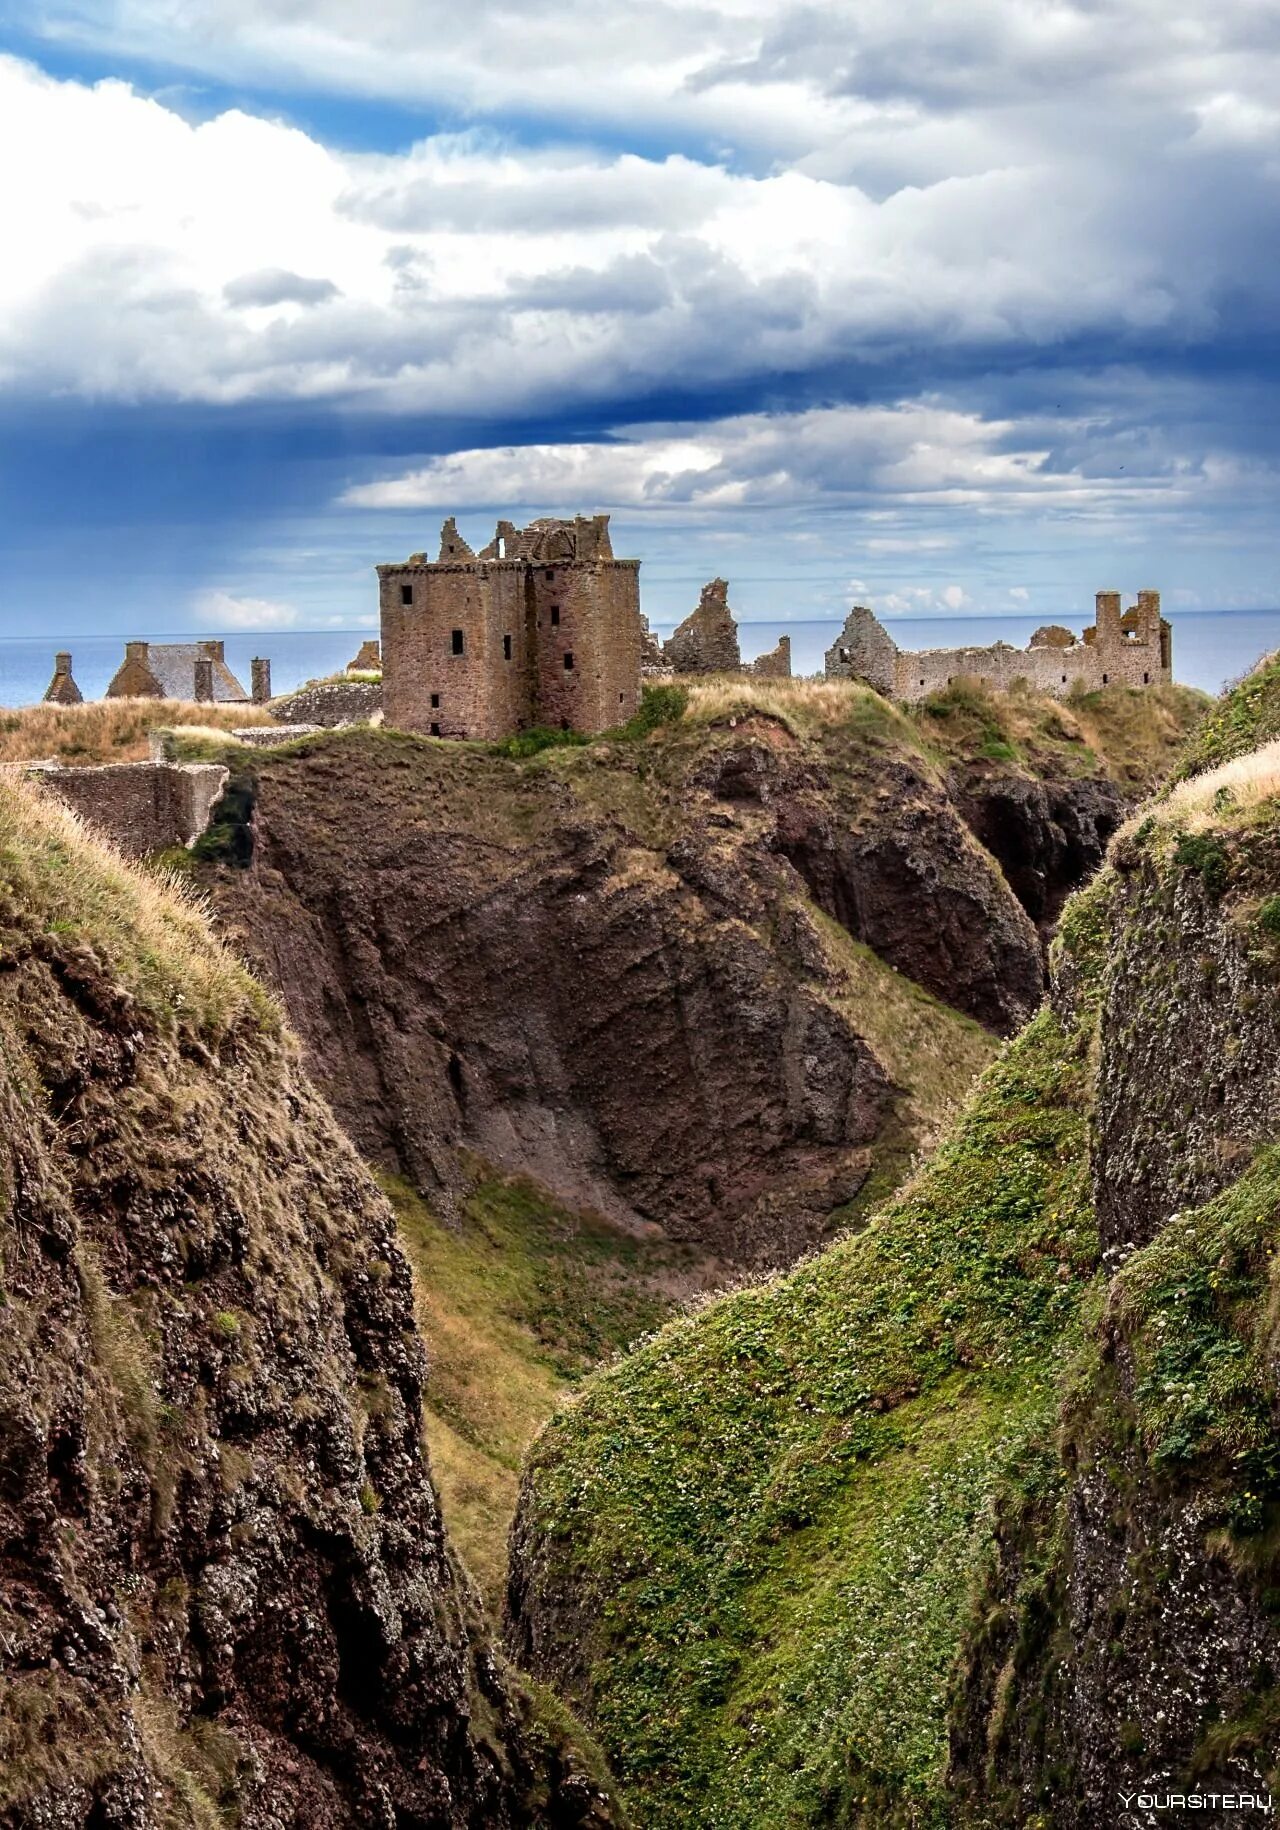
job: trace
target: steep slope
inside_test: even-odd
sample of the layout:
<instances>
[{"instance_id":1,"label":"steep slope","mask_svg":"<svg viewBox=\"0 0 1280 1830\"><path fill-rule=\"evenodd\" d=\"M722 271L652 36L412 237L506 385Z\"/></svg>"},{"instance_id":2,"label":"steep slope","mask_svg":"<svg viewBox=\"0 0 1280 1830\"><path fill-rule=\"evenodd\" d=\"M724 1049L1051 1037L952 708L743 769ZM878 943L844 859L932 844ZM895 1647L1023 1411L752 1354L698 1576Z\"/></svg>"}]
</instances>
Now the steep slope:
<instances>
[{"instance_id":1,"label":"steep slope","mask_svg":"<svg viewBox=\"0 0 1280 1830\"><path fill-rule=\"evenodd\" d=\"M1053 999L989 1071L948 1143L865 1229L792 1272L677 1323L595 1380L545 1431L529 1461L512 1547L509 1638L523 1658L589 1714L646 1824L751 1827L832 1823L1126 1830L1179 1818L1138 1803L1138 1794L1220 1796L1194 1822L1268 1822L1219 1801L1268 1789L1280 1763L1278 1352L1280 1188L1280 747L1190 780L1119 835L1107 870L1067 907L1055 953ZM1228 700L1218 719L1238 743L1255 714Z\"/></svg>"},{"instance_id":2,"label":"steep slope","mask_svg":"<svg viewBox=\"0 0 1280 1830\"><path fill-rule=\"evenodd\" d=\"M219 913L285 998L319 1079L358 1144L374 1162L406 1175L446 1213L463 1197L465 1152L538 1180L560 1200L632 1228L660 1224L671 1237L740 1263L787 1261L843 1221L938 1130L992 1047L980 1028L823 923L777 836L782 824L812 862L824 849L854 840L811 796L817 785L787 731L770 720L759 733L691 730L687 740L546 750L526 761L374 731L345 733L253 760L251 868L218 870L209 880ZM865 875L867 920L887 953L908 952L900 897L923 899L917 952L986 1007L1015 1009L1035 995L1041 971L1035 933L997 872L935 786L921 773L913 802L902 795L864 846L873 863L836 867ZM903 1018L938 1035L916 1064L879 1033ZM739 764L753 771L753 798L728 782Z\"/></svg>"},{"instance_id":3,"label":"steep slope","mask_svg":"<svg viewBox=\"0 0 1280 1830\"><path fill-rule=\"evenodd\" d=\"M386 1826L387 1830L589 1821L596 1791L568 1767L499 1670L451 1564L421 1444L423 1356L414 1331L411 1282L389 1210L306 1078L274 1004L214 941L199 913L86 838L67 815L24 788L0 787L0 1233L4 1321L0 1341L0 1823L105 1830Z\"/></svg>"}]
</instances>

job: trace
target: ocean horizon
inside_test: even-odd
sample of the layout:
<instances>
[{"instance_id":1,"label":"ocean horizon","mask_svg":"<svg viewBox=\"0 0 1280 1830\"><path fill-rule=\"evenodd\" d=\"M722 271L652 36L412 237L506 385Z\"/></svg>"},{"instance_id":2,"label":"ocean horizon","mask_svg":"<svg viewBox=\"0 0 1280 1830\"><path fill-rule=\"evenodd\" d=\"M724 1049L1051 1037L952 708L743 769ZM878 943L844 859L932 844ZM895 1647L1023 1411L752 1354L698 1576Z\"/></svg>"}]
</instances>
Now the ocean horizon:
<instances>
[{"instance_id":1,"label":"ocean horizon","mask_svg":"<svg viewBox=\"0 0 1280 1830\"><path fill-rule=\"evenodd\" d=\"M1176 681L1214 693L1246 673L1264 653L1280 648L1280 609L1166 612L1173 627L1173 672ZM343 669L373 632L365 626L321 631L189 631L146 634L145 640L174 642L213 638L224 641L228 666L248 689L252 657L265 654L272 660L273 690L279 694ZM52 675L54 652L62 648L72 652L74 676L86 699L101 697L124 656L124 637L114 636L0 637L0 706L13 709L41 701ZM1045 616L970 616L883 618L901 649L983 645L1001 640L1023 647ZM782 634L791 636L793 673L798 676L822 673L825 654L842 625L842 617L806 619L765 619L738 624L743 660L750 660L774 647ZM675 621L653 620L654 632L665 638L676 625Z\"/></svg>"}]
</instances>

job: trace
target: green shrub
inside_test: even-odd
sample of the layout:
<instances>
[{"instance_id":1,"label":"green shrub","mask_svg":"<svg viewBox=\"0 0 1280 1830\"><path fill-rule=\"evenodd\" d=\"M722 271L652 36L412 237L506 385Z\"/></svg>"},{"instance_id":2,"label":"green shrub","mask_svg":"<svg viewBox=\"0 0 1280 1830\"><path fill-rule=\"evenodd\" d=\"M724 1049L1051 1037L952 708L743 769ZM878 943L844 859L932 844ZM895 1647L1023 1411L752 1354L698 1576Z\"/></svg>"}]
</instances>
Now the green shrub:
<instances>
[{"instance_id":1,"label":"green shrub","mask_svg":"<svg viewBox=\"0 0 1280 1830\"><path fill-rule=\"evenodd\" d=\"M1178 840L1174 855L1174 864L1185 870L1194 870L1200 875L1209 894L1216 897L1221 895L1226 886L1228 873L1228 860L1226 851L1218 840L1207 834L1184 834Z\"/></svg>"},{"instance_id":2,"label":"green shrub","mask_svg":"<svg viewBox=\"0 0 1280 1830\"><path fill-rule=\"evenodd\" d=\"M1280 894L1265 899L1258 910L1258 924L1266 934L1280 938Z\"/></svg>"}]
</instances>

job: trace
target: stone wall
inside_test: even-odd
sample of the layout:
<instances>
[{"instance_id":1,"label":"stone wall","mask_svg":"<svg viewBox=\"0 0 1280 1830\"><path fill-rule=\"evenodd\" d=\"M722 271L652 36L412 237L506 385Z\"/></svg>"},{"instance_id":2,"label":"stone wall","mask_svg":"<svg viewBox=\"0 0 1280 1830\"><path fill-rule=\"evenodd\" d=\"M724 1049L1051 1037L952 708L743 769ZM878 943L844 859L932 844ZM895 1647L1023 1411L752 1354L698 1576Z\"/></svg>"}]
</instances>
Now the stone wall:
<instances>
[{"instance_id":1,"label":"stone wall","mask_svg":"<svg viewBox=\"0 0 1280 1830\"><path fill-rule=\"evenodd\" d=\"M228 771L220 765L144 762L80 768L18 765L128 856L140 858L162 849L188 845L206 829L211 811L227 779Z\"/></svg>"},{"instance_id":2,"label":"stone wall","mask_svg":"<svg viewBox=\"0 0 1280 1830\"><path fill-rule=\"evenodd\" d=\"M1058 625L1046 626L1025 650L1003 642L982 646L902 651L867 606L853 606L836 643L826 652L826 677L860 679L885 695L906 702L917 701L960 680L972 680L992 688L1007 689L1019 680L1042 692L1063 696L1075 689L1089 691L1116 684L1139 688L1172 680L1170 626L1160 615L1159 593L1143 591L1133 609L1122 614L1119 593L1098 593L1094 624L1078 639Z\"/></svg>"},{"instance_id":3,"label":"stone wall","mask_svg":"<svg viewBox=\"0 0 1280 1830\"><path fill-rule=\"evenodd\" d=\"M745 670L757 678L790 678L792 673L790 636L783 634L774 649L756 658Z\"/></svg>"},{"instance_id":4,"label":"stone wall","mask_svg":"<svg viewBox=\"0 0 1280 1830\"><path fill-rule=\"evenodd\" d=\"M382 688L377 682L337 681L305 687L296 692L273 699L268 708L272 717L283 724L321 726L327 728L358 722L368 722L382 707Z\"/></svg>"},{"instance_id":5,"label":"stone wall","mask_svg":"<svg viewBox=\"0 0 1280 1830\"><path fill-rule=\"evenodd\" d=\"M663 653L666 664L680 674L738 673L742 668L736 622L727 601L728 586L726 580L718 578L703 586L698 606L676 629L664 645Z\"/></svg>"},{"instance_id":6,"label":"stone wall","mask_svg":"<svg viewBox=\"0 0 1280 1830\"><path fill-rule=\"evenodd\" d=\"M642 630L640 621L637 561L564 562L531 568L536 665L534 721L541 725L589 732L605 730L630 719L639 707Z\"/></svg>"}]
</instances>

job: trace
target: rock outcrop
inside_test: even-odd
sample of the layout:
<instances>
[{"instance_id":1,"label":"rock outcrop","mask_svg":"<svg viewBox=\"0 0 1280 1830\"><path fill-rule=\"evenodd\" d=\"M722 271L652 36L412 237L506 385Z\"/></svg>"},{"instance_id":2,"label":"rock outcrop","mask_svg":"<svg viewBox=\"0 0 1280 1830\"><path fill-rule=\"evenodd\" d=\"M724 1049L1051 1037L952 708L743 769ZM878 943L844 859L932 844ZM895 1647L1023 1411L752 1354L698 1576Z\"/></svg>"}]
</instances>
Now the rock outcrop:
<instances>
[{"instance_id":1,"label":"rock outcrop","mask_svg":"<svg viewBox=\"0 0 1280 1830\"><path fill-rule=\"evenodd\" d=\"M414 1330L411 1284L388 1207L307 1079L272 1001L211 939L202 916L89 840L52 801L0 784L0 1232L4 1269L0 1378L0 1822L17 1830L198 1830L233 1821L245 1830L390 1830L608 1821L597 1793L556 1754L496 1662L449 1556L421 1440L424 1357Z\"/></svg>"},{"instance_id":2,"label":"rock outcrop","mask_svg":"<svg viewBox=\"0 0 1280 1830\"><path fill-rule=\"evenodd\" d=\"M1038 937L1016 900L928 770L904 757L875 757L876 786L765 718L597 752L566 749L554 769L370 733L255 762L252 868L210 879L218 910L284 997L321 1083L364 1152L447 1197L461 1151L534 1176L568 1204L593 1207L626 1225L651 1224L736 1262L786 1262L813 1243L866 1184L885 1150L901 1148L903 1077L887 1068L872 1004L840 999L843 968L829 956L820 910L891 966L980 1023L1007 1031L1036 1003L1043 979ZM348 801L362 811L333 845L334 811ZM955 1032L955 1063L974 1062L973 1044Z\"/></svg>"}]
</instances>

